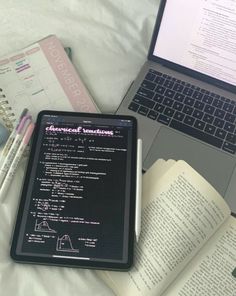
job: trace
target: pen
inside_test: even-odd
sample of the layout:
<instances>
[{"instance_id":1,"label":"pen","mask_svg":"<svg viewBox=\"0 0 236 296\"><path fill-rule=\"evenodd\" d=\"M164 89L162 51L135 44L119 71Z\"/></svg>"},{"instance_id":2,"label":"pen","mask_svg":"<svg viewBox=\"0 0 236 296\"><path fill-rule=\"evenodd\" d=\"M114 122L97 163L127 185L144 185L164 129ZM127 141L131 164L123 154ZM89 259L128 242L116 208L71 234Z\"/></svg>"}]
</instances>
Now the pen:
<instances>
[{"instance_id":1,"label":"pen","mask_svg":"<svg viewBox=\"0 0 236 296\"><path fill-rule=\"evenodd\" d=\"M6 158L7 153L8 153L11 146L13 142L17 132L17 130L21 121L23 117L27 114L28 110L26 107L22 112L19 118L18 123L14 129L9 136L7 141L6 144L5 144L1 154L1 159L0 163L5 156Z\"/></svg>"},{"instance_id":2,"label":"pen","mask_svg":"<svg viewBox=\"0 0 236 296\"><path fill-rule=\"evenodd\" d=\"M7 155L4 160L0 169L0 187L2 183L10 166L18 148L24 135L25 131L32 119L31 116L27 115L23 117L17 129L16 135L14 140L11 146Z\"/></svg>"},{"instance_id":3,"label":"pen","mask_svg":"<svg viewBox=\"0 0 236 296\"><path fill-rule=\"evenodd\" d=\"M141 230L141 215L142 201L141 203L142 195L142 141L143 140L139 139L137 141L137 164L136 183L136 197L135 216L135 229L136 241L138 242Z\"/></svg>"},{"instance_id":4,"label":"pen","mask_svg":"<svg viewBox=\"0 0 236 296\"><path fill-rule=\"evenodd\" d=\"M10 166L2 185L0 191L0 200L4 201L3 200L3 199L7 192L10 184L15 173L18 165L20 161L25 149L29 142L34 129L34 123L30 123L28 126L24 136L22 140L14 158Z\"/></svg>"}]
</instances>

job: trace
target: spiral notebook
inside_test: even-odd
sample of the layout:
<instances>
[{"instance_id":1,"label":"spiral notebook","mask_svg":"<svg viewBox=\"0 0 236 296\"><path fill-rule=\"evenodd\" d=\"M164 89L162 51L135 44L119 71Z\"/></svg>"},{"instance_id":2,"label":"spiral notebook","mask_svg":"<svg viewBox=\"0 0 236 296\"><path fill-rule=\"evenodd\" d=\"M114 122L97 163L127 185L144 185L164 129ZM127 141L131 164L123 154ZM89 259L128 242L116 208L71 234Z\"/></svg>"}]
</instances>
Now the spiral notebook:
<instances>
[{"instance_id":1,"label":"spiral notebook","mask_svg":"<svg viewBox=\"0 0 236 296\"><path fill-rule=\"evenodd\" d=\"M69 111L92 112L97 113L99 111L91 96L89 94L81 79L72 64L58 38L54 35L51 35L19 51L4 57L0 59L0 119L10 131L13 127L15 122L24 108L28 108L34 119L36 119L38 112L45 109Z\"/></svg>"},{"instance_id":2,"label":"spiral notebook","mask_svg":"<svg viewBox=\"0 0 236 296\"><path fill-rule=\"evenodd\" d=\"M10 107L8 107L8 104L2 89L0 89L0 123L4 125L7 129L12 130L13 126L13 122L11 118L14 115L11 115Z\"/></svg>"}]
</instances>

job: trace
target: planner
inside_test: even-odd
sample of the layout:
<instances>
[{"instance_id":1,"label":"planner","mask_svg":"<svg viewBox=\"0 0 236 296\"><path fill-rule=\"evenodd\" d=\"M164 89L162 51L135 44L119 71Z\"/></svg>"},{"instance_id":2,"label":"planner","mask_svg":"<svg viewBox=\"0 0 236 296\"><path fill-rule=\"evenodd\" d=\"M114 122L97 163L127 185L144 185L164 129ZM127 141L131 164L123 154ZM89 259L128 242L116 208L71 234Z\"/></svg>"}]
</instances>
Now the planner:
<instances>
[{"instance_id":1,"label":"planner","mask_svg":"<svg viewBox=\"0 0 236 296\"><path fill-rule=\"evenodd\" d=\"M99 110L82 81L80 77L67 55L59 39L55 35L51 35L21 50L8 55L0 59L0 119L4 122L6 127L10 130L13 128L15 120L18 118L23 108L28 108L34 119L37 117L38 112L45 109L69 111L92 112L97 113Z\"/></svg>"}]
</instances>

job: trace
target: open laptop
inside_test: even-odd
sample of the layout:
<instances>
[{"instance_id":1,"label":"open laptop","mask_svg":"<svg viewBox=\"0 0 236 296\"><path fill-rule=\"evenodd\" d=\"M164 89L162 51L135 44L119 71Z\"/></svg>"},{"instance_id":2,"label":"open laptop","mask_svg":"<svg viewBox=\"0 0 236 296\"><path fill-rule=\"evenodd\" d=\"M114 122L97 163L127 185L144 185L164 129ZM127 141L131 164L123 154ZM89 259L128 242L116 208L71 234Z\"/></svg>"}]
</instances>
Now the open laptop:
<instances>
[{"instance_id":1,"label":"open laptop","mask_svg":"<svg viewBox=\"0 0 236 296\"><path fill-rule=\"evenodd\" d=\"M118 114L127 114L135 116L138 121L139 135L143 140L143 167L146 171L153 163L158 158L184 159L208 180L224 197L231 208L232 212L236 213L236 133L235 129L236 119L236 12L235 1L223 0L161 0L148 57L138 76L130 88L117 111Z\"/></svg>"}]
</instances>

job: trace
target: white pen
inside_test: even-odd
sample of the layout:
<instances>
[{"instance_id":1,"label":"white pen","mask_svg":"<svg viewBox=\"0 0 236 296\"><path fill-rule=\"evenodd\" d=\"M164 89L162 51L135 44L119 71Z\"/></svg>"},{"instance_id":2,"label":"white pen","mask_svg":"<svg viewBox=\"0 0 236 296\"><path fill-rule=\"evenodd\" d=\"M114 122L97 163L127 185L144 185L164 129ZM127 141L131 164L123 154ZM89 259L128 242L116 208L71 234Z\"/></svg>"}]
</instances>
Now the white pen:
<instances>
[{"instance_id":1,"label":"white pen","mask_svg":"<svg viewBox=\"0 0 236 296\"><path fill-rule=\"evenodd\" d=\"M1 154L0 164L4 158L5 157L6 157L10 149L12 144L13 144L16 134L17 136L17 131L23 117L27 114L28 110L26 107L22 112L19 118L18 123L9 136L7 141L6 144L5 144Z\"/></svg>"},{"instance_id":2,"label":"white pen","mask_svg":"<svg viewBox=\"0 0 236 296\"><path fill-rule=\"evenodd\" d=\"M4 180L0 190L0 200L2 201L4 200L9 187L17 168L25 149L28 144L34 129L34 123L30 123L21 142L16 154L12 162Z\"/></svg>"},{"instance_id":3,"label":"white pen","mask_svg":"<svg viewBox=\"0 0 236 296\"><path fill-rule=\"evenodd\" d=\"M27 115L23 117L17 129L17 133L13 142L8 153L3 162L0 169L0 187L4 179L11 164L19 146L21 142L26 129L31 121L32 120L31 116Z\"/></svg>"},{"instance_id":4,"label":"white pen","mask_svg":"<svg viewBox=\"0 0 236 296\"><path fill-rule=\"evenodd\" d=\"M136 183L136 197L135 216L135 229L136 241L138 242L141 230L141 220L142 200L142 141L143 140L139 139L137 141L137 164Z\"/></svg>"}]
</instances>

